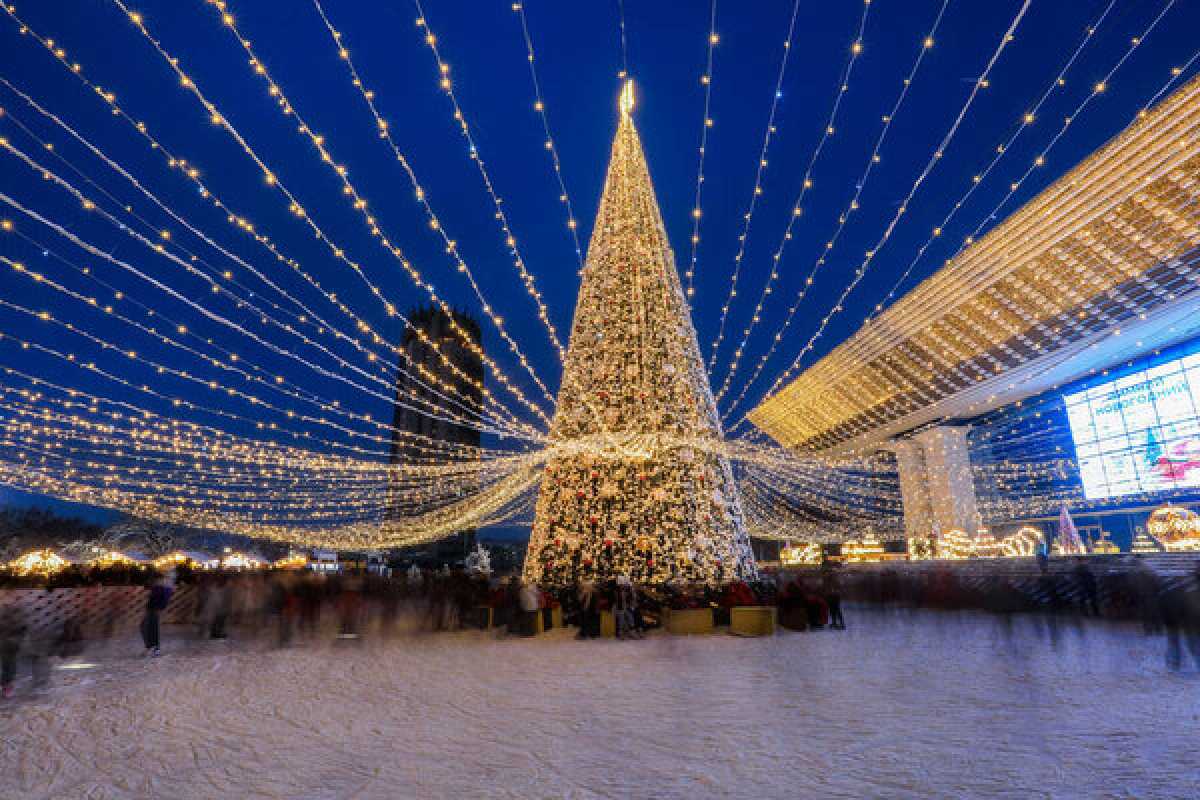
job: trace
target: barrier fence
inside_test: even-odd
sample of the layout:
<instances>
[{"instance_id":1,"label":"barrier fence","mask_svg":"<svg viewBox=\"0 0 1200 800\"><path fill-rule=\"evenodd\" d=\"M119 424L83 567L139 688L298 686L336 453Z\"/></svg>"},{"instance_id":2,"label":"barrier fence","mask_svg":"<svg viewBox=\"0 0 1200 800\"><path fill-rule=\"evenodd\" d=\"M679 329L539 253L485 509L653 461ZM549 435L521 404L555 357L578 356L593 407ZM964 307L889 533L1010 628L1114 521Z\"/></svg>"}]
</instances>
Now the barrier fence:
<instances>
[{"instance_id":1,"label":"barrier fence","mask_svg":"<svg viewBox=\"0 0 1200 800\"><path fill-rule=\"evenodd\" d=\"M136 632L144 613L149 589L141 586L89 586L83 587L48 589L0 589L0 606L14 601L20 609L25 623L31 631L59 632L70 619L79 624L83 638L99 638ZM167 623L189 622L194 616L198 600L197 588L189 583L176 586L162 620Z\"/></svg>"}]
</instances>

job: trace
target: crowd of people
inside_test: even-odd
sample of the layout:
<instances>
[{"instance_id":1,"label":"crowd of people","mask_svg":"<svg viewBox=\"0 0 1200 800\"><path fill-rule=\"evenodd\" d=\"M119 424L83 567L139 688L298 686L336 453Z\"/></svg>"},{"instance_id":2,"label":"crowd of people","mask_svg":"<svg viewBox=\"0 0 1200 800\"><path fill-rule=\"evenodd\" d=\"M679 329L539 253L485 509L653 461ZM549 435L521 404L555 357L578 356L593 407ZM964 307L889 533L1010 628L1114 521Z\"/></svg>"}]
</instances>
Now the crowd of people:
<instances>
[{"instance_id":1,"label":"crowd of people","mask_svg":"<svg viewBox=\"0 0 1200 800\"><path fill-rule=\"evenodd\" d=\"M144 595L140 632L147 657L163 653L163 623L169 620L172 639L188 643L227 639L234 630L239 640L277 647L312 642L489 627L526 637L557 625L575 627L579 638L638 639L663 624L669 610L711 609L715 625L729 624L731 609L740 606L775 606L780 626L791 630L846 629L842 599L866 607L977 610L1008 616L1018 612L1035 613L1052 622L1066 615L1140 620L1146 632L1166 636L1168 666L1179 669L1187 652L1200 666L1200 564L1191 575L1164 577L1143 563L1130 570L1096 575L1082 558L1071 569L1050 571L1044 562L1033 576L998 573L972 574L952 568L848 570L834 566L769 574L752 583L738 581L720 586L672 584L639 587L625 577L604 581L585 580L572 587L539 587L517 577L501 578L454 569L404 571L392 577L373 574L328 574L303 570L172 572L155 578ZM88 610L48 623L28 618L14 592L0 592L0 692L10 697L20 661L27 661L35 688L47 683L49 658L78 656L86 643L125 632L111 619L99 624ZM182 588L191 586L184 603Z\"/></svg>"},{"instance_id":2,"label":"crowd of people","mask_svg":"<svg viewBox=\"0 0 1200 800\"><path fill-rule=\"evenodd\" d=\"M985 611L1010 619L1017 613L1034 615L1054 632L1060 622L1092 618L1139 623L1146 634L1165 636L1167 665L1172 669L1182 669L1186 652L1200 668L1200 561L1192 565L1190 573L1160 574L1145 560L1137 559L1129 566L1096 573L1086 557L1078 557L1065 568L1050 569L1049 562L1042 557L1033 573L1003 572L973 573L948 564L925 570L894 569L848 571L843 577L844 595L850 602L882 608L896 608Z\"/></svg>"},{"instance_id":3,"label":"crowd of people","mask_svg":"<svg viewBox=\"0 0 1200 800\"><path fill-rule=\"evenodd\" d=\"M169 637L179 645L230 638L232 632L241 642L280 647L319 641L492 627L516 636L531 636L556 625L576 628L581 639L611 635L621 639L638 639L661 625L668 609L712 608L716 624L728 624L730 608L740 605L780 605L786 626L798 629L843 626L835 578L828 573L823 580L786 582L781 590L771 578L752 584L737 582L722 586L638 586L625 577L602 582L584 581L573 587L539 587L516 576L505 578L447 568L439 570L406 570L395 575L322 573L306 570L254 570L245 572L173 570L152 579L143 595L139 630L146 657L155 658L164 652L164 624L170 622ZM0 592L0 691L10 697L19 663L28 663L35 688L47 683L49 658L78 656L85 644L129 633L117 621L123 608L81 608L64 618L26 613L15 592ZM103 594L88 595L87 603L108 604ZM606 635L603 620L611 619ZM31 590L52 593L59 589Z\"/></svg>"}]
</instances>

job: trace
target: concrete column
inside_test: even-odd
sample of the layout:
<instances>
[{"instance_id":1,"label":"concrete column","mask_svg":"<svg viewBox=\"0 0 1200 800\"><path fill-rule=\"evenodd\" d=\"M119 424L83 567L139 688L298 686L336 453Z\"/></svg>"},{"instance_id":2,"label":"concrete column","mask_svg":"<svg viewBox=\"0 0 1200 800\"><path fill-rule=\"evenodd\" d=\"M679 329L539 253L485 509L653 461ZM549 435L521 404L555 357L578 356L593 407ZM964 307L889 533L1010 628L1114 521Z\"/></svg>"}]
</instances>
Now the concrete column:
<instances>
[{"instance_id":1,"label":"concrete column","mask_svg":"<svg viewBox=\"0 0 1200 800\"><path fill-rule=\"evenodd\" d=\"M966 435L968 428L940 426L917 433L911 440L920 445L924 456L926 489L928 493L932 522L943 536L950 529L959 529L973 537L979 525L979 519Z\"/></svg>"},{"instance_id":2,"label":"concrete column","mask_svg":"<svg viewBox=\"0 0 1200 800\"><path fill-rule=\"evenodd\" d=\"M909 542L926 539L932 532L932 509L928 485L924 452L919 443L910 439L892 441L890 448L896 455L904 518L905 536Z\"/></svg>"}]
</instances>

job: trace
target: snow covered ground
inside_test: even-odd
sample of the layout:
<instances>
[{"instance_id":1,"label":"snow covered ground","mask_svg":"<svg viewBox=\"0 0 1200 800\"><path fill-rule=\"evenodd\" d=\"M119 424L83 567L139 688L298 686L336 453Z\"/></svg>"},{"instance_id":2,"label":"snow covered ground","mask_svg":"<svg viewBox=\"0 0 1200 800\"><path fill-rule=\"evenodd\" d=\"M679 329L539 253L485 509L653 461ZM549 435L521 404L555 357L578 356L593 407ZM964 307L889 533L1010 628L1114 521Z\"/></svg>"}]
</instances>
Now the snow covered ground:
<instances>
[{"instance_id":1,"label":"snow covered ground","mask_svg":"<svg viewBox=\"0 0 1200 800\"><path fill-rule=\"evenodd\" d=\"M483 633L437 634L380 642L342 642L280 651L234 642L184 646L167 634L167 655L158 660L92 655L96 668L55 671L52 689L0 706L0 798L375 798L1042 797L1195 797L1200 707L1200 676L1165 670L1162 639L1148 639L1129 628L1099 626L1061 630L1057 645L1024 621L1009 636L990 616L927 614L850 613L848 632L783 633L771 639L652 637L641 642L576 641L561 631L535 641L497 638Z\"/></svg>"}]
</instances>

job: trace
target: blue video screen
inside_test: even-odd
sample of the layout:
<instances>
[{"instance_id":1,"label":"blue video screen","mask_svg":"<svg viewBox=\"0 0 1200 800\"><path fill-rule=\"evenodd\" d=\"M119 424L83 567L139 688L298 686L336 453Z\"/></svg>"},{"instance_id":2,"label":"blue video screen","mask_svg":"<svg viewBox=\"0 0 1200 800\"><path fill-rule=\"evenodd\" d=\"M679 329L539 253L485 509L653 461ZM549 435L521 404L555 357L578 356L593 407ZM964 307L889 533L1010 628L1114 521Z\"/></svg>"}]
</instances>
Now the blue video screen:
<instances>
[{"instance_id":1,"label":"blue video screen","mask_svg":"<svg viewBox=\"0 0 1200 800\"><path fill-rule=\"evenodd\" d=\"M1195 488L1200 487L1200 352L1064 396L1067 413L1085 496L1097 500L1132 494Z\"/></svg>"}]
</instances>

